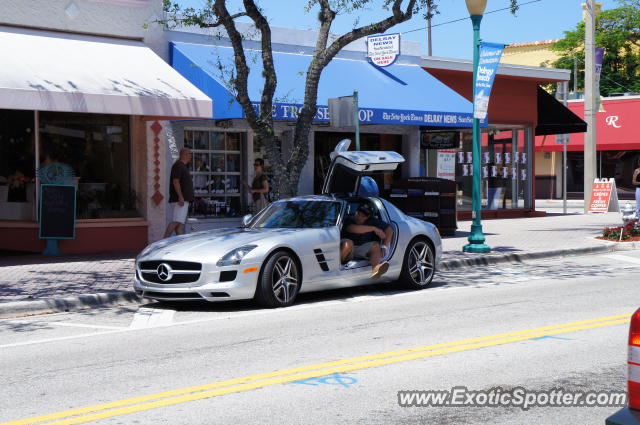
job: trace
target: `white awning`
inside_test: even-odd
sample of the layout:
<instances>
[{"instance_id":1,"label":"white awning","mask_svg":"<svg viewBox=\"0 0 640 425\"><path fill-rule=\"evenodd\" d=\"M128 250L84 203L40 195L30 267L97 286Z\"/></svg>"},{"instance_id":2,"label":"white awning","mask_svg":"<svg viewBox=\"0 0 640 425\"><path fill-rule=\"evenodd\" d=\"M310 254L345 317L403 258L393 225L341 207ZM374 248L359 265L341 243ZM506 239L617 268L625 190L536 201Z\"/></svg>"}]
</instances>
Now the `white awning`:
<instances>
[{"instance_id":1,"label":"white awning","mask_svg":"<svg viewBox=\"0 0 640 425\"><path fill-rule=\"evenodd\" d=\"M0 26L0 108L9 109L156 116L194 118L212 118L212 100L176 71L142 42Z\"/></svg>"}]
</instances>

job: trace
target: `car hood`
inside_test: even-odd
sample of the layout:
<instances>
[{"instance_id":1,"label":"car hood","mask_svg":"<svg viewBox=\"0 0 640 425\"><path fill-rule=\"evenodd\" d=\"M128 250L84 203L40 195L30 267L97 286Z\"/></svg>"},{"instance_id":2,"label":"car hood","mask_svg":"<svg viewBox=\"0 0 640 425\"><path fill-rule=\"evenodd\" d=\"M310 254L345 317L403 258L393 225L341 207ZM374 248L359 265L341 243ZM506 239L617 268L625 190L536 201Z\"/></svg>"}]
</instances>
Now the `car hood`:
<instances>
[{"instance_id":1,"label":"car hood","mask_svg":"<svg viewBox=\"0 0 640 425\"><path fill-rule=\"evenodd\" d=\"M199 232L168 238L155 242L144 249L137 259L142 260L159 260L166 259L192 261L202 261L204 254L219 257L234 249L244 245L267 241L272 238L276 238L305 229L257 229L235 228L227 228Z\"/></svg>"}]
</instances>

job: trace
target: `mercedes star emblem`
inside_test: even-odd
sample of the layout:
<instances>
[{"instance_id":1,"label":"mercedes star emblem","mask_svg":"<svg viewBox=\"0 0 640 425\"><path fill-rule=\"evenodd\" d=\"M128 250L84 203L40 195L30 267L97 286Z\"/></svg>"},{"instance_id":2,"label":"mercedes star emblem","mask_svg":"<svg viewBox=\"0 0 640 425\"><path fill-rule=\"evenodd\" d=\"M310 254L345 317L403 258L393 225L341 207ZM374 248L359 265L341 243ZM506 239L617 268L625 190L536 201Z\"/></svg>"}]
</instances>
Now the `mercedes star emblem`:
<instances>
[{"instance_id":1,"label":"mercedes star emblem","mask_svg":"<svg viewBox=\"0 0 640 425\"><path fill-rule=\"evenodd\" d=\"M171 267L167 264L165 263L161 263L157 268L157 275L159 279L163 281L167 281L171 279L173 274L172 271Z\"/></svg>"}]
</instances>

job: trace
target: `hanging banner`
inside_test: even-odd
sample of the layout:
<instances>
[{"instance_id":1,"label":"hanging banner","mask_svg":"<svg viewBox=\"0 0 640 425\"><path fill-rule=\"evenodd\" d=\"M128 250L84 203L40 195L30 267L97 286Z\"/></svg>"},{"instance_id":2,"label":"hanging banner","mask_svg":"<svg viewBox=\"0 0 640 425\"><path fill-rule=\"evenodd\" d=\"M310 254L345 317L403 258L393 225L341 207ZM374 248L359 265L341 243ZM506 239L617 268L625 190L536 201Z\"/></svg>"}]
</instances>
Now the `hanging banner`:
<instances>
[{"instance_id":1,"label":"hanging banner","mask_svg":"<svg viewBox=\"0 0 640 425\"><path fill-rule=\"evenodd\" d=\"M488 109L490 94L497 70L502 54L505 45L495 43L481 42L480 47L479 60L474 91L474 118L481 119L486 119Z\"/></svg>"},{"instance_id":2,"label":"hanging banner","mask_svg":"<svg viewBox=\"0 0 640 425\"><path fill-rule=\"evenodd\" d=\"M391 34L372 36L368 36L366 40L367 48L367 57L371 60L374 65L381 67L385 67L394 63L396 59L400 54L400 33Z\"/></svg>"},{"instance_id":3,"label":"hanging banner","mask_svg":"<svg viewBox=\"0 0 640 425\"><path fill-rule=\"evenodd\" d=\"M615 181L613 178L607 179L596 179L594 181L591 194L591 199L589 208L589 212L596 213L615 212L619 212L619 203Z\"/></svg>"}]
</instances>

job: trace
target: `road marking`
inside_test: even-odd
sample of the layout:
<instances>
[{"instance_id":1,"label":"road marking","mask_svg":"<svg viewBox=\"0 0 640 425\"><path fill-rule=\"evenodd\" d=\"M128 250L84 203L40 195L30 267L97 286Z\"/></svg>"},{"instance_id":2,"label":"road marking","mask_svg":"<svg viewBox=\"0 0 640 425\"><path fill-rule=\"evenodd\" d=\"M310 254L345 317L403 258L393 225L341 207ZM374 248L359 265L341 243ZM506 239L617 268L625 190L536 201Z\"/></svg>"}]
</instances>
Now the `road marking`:
<instances>
[{"instance_id":1,"label":"road marking","mask_svg":"<svg viewBox=\"0 0 640 425\"><path fill-rule=\"evenodd\" d=\"M68 425L82 423L194 401L286 383L337 374L345 374L349 372L425 358L528 340L535 338L623 324L627 324L631 314L617 315L504 333L488 336L430 345L315 364L238 378L142 396L81 408L7 422L0 425L26 425L46 422L50 425Z\"/></svg>"},{"instance_id":2,"label":"road marking","mask_svg":"<svg viewBox=\"0 0 640 425\"><path fill-rule=\"evenodd\" d=\"M134 315L129 328L144 328L168 326L168 325L172 324L175 310L165 309L158 309L146 307L140 307Z\"/></svg>"}]
</instances>

